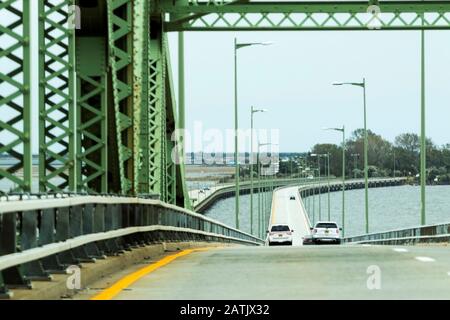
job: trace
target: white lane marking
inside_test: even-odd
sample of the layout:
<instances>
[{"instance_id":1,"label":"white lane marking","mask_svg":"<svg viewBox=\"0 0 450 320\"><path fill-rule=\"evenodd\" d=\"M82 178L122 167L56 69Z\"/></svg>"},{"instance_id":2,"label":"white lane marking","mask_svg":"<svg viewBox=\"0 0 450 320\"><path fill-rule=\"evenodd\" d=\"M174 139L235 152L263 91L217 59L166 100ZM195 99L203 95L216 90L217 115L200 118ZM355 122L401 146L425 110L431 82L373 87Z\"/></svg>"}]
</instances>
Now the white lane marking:
<instances>
[{"instance_id":1,"label":"white lane marking","mask_svg":"<svg viewBox=\"0 0 450 320\"><path fill-rule=\"evenodd\" d=\"M435 259L428 257L424 257L418 256L420 257L415 257L416 260L423 262L434 262L435 260Z\"/></svg>"},{"instance_id":2,"label":"white lane marking","mask_svg":"<svg viewBox=\"0 0 450 320\"><path fill-rule=\"evenodd\" d=\"M450 272L446 273L449 275L447 276L450 276Z\"/></svg>"},{"instance_id":3,"label":"white lane marking","mask_svg":"<svg viewBox=\"0 0 450 320\"><path fill-rule=\"evenodd\" d=\"M370 247L373 245L367 244L362 244L362 247Z\"/></svg>"},{"instance_id":4,"label":"white lane marking","mask_svg":"<svg viewBox=\"0 0 450 320\"><path fill-rule=\"evenodd\" d=\"M408 250L404 248L393 248L392 250L396 252L402 253L407 252L408 252Z\"/></svg>"}]
</instances>

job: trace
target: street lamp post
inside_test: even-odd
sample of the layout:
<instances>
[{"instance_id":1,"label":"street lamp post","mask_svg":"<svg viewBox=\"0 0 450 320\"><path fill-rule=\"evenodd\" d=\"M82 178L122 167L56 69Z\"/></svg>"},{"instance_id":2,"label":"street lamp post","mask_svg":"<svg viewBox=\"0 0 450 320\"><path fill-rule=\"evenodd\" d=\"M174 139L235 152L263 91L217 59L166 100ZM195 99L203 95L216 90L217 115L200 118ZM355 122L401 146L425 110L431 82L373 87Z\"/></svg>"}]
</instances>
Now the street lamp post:
<instances>
[{"instance_id":1,"label":"street lamp post","mask_svg":"<svg viewBox=\"0 0 450 320\"><path fill-rule=\"evenodd\" d=\"M341 127L343 128L327 128L324 130L332 130L342 132L342 222L341 222L343 237L345 234L345 188L346 190L345 183L345 159L346 161L345 154L345 149L346 151L345 144L345 126Z\"/></svg>"},{"instance_id":2,"label":"street lamp post","mask_svg":"<svg viewBox=\"0 0 450 320\"><path fill-rule=\"evenodd\" d=\"M264 226L263 219L264 221L265 203L265 193L261 197L261 183L260 179L261 175L261 167L262 163L260 161L260 148L264 146L268 146L275 145L277 144L269 143L258 143L257 157L258 179L258 187L259 185L258 192L258 228L260 232L260 236L263 237L265 232L263 226ZM265 186L264 185L263 190L265 190Z\"/></svg>"},{"instance_id":3,"label":"street lamp post","mask_svg":"<svg viewBox=\"0 0 450 320\"><path fill-rule=\"evenodd\" d=\"M250 174L251 186L250 207L250 234L253 234L253 196L254 192L253 188L254 188L253 167L253 158L254 160L253 153L253 141L254 133L253 135L254 123L254 114L260 112L267 112L267 110L265 109L257 109L252 106L251 109L251 146L250 167Z\"/></svg>"},{"instance_id":4,"label":"street lamp post","mask_svg":"<svg viewBox=\"0 0 450 320\"><path fill-rule=\"evenodd\" d=\"M319 222L321 219L321 177L320 160L320 156L317 156L318 172L318 186L319 198L318 208Z\"/></svg>"},{"instance_id":5,"label":"street lamp post","mask_svg":"<svg viewBox=\"0 0 450 320\"><path fill-rule=\"evenodd\" d=\"M326 154L311 154L311 157L317 157L318 173L318 180L319 178L318 186L319 200L318 198L319 204L318 208L319 216L319 222L321 219L321 183L320 178L321 180L321 174L320 169L321 171L320 164L320 158L326 156Z\"/></svg>"},{"instance_id":6,"label":"street lamp post","mask_svg":"<svg viewBox=\"0 0 450 320\"><path fill-rule=\"evenodd\" d=\"M367 233L369 233L369 208L368 185L368 143L367 120L367 114L366 91L366 82L364 77L362 83L334 83L333 85L337 86L348 85L357 86L363 88L363 95L364 117L364 169L365 191L365 221L366 225L365 228Z\"/></svg>"},{"instance_id":7,"label":"street lamp post","mask_svg":"<svg viewBox=\"0 0 450 320\"><path fill-rule=\"evenodd\" d=\"M313 225L315 225L316 219L316 206L315 202L316 194L316 187L317 183L315 178L314 176L313 185ZM317 172L318 170L319 169L314 169L314 172Z\"/></svg>"},{"instance_id":8,"label":"street lamp post","mask_svg":"<svg viewBox=\"0 0 450 320\"><path fill-rule=\"evenodd\" d=\"M331 221L331 217L330 198L330 154L328 153L325 155L327 159L327 180L328 198L328 221Z\"/></svg>"},{"instance_id":9,"label":"street lamp post","mask_svg":"<svg viewBox=\"0 0 450 320\"><path fill-rule=\"evenodd\" d=\"M239 128L238 115L238 62L238 58L237 51L242 48L247 47L258 45L268 45L272 44L267 42L255 43L238 43L236 37L234 40L234 87L235 91L234 104L235 140L235 154L234 158L235 164L235 219L236 229L239 229L239 192L240 194L239 177L240 172L239 163L239 159L238 154L239 150L238 145L238 132Z\"/></svg>"},{"instance_id":10,"label":"street lamp post","mask_svg":"<svg viewBox=\"0 0 450 320\"><path fill-rule=\"evenodd\" d=\"M426 82L425 75L425 31L423 28L421 31L421 113L420 120L421 118L420 151L420 174L421 196L421 225L426 225L426 120L426 113L425 86ZM422 26L424 23L424 14L422 14Z\"/></svg>"}]
</instances>

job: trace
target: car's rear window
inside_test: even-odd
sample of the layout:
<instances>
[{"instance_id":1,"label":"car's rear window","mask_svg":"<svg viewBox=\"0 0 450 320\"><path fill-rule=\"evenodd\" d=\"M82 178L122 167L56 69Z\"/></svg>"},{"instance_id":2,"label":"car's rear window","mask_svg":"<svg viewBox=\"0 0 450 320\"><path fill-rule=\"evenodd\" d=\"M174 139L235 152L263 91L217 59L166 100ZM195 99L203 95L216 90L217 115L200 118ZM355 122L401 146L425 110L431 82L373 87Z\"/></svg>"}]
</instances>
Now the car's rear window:
<instances>
[{"instance_id":1,"label":"car's rear window","mask_svg":"<svg viewBox=\"0 0 450 320\"><path fill-rule=\"evenodd\" d=\"M290 231L290 228L288 226L284 225L280 225L278 226L273 226L271 230L273 232L288 231Z\"/></svg>"},{"instance_id":2,"label":"car's rear window","mask_svg":"<svg viewBox=\"0 0 450 320\"><path fill-rule=\"evenodd\" d=\"M316 226L316 228L337 228L337 225L334 223L318 223Z\"/></svg>"}]
</instances>

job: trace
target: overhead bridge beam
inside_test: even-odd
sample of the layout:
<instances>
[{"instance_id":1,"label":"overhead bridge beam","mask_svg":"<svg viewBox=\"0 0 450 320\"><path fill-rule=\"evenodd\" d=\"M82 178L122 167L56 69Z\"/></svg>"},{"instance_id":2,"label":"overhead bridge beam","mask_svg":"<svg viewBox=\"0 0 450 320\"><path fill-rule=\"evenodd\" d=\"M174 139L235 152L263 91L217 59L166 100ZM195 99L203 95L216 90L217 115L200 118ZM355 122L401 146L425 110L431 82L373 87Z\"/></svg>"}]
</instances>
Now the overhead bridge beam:
<instances>
[{"instance_id":1,"label":"overhead bridge beam","mask_svg":"<svg viewBox=\"0 0 450 320\"><path fill-rule=\"evenodd\" d=\"M169 14L170 18L165 21L165 30L170 31L231 31L262 30L368 30L373 29L392 30L448 29L450 29L450 1L322 1L272 2L253 1L248 3L227 1L191 1L185 4L178 4L167 1L160 4L160 12Z\"/></svg>"}]
</instances>

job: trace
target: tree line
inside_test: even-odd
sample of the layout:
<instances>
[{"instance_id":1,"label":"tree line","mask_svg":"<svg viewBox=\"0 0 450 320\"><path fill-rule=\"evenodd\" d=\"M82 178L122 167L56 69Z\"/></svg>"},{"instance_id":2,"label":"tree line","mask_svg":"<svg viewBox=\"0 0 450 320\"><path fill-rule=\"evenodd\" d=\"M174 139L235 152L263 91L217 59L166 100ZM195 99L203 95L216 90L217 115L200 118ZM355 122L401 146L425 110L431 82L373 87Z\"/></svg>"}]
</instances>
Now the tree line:
<instances>
[{"instance_id":1,"label":"tree line","mask_svg":"<svg viewBox=\"0 0 450 320\"><path fill-rule=\"evenodd\" d=\"M368 130L368 153L369 177L405 176L414 177L418 177L420 170L420 136L414 133L404 133L397 136L393 143L385 139L380 135ZM427 173L427 183L446 184L450 183L450 144L439 146L435 145L431 139L427 138L426 143ZM304 167L313 167L317 168L317 158L311 156L311 154L330 154L330 171L331 175L338 177L342 176L342 145L328 144L316 144L307 156L289 159L296 164L285 163L282 167L282 172L288 172L292 170L291 174L296 174L300 165ZM364 129L356 129L351 135L349 139L345 141L346 164L346 176L351 177L362 178L364 174ZM321 175L327 175L326 162L326 158L320 158Z\"/></svg>"}]
</instances>

